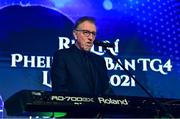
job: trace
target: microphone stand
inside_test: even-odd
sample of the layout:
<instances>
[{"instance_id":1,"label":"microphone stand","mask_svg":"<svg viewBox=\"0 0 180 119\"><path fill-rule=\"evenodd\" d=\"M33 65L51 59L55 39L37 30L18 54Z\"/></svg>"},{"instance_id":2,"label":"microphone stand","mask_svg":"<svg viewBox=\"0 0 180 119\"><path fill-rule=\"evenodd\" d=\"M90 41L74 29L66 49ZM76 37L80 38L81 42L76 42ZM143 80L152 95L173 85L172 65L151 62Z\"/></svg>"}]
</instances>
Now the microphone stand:
<instances>
[{"instance_id":1,"label":"microphone stand","mask_svg":"<svg viewBox=\"0 0 180 119\"><path fill-rule=\"evenodd\" d=\"M151 98L152 98L152 99L159 108L161 110L165 112L165 115L166 113L168 117L173 118L174 118L168 111L161 103L160 101L156 100L152 94L137 80L135 79L137 78L133 77L133 75L121 64L118 60L109 50L109 49L106 48L108 47L104 47L102 46L105 51L106 51L108 55L110 55L111 58L118 63L129 76L133 79L134 79L135 82L139 85L141 89L143 89L144 92Z\"/></svg>"}]
</instances>

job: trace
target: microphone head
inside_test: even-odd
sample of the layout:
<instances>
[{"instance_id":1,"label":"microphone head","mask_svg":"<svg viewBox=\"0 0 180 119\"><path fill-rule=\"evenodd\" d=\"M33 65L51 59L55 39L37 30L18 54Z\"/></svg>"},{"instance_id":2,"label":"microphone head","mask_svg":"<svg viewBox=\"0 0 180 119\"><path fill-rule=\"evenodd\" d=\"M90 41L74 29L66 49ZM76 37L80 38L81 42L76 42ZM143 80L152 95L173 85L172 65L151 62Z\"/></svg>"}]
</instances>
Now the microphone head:
<instances>
[{"instance_id":1,"label":"microphone head","mask_svg":"<svg viewBox=\"0 0 180 119\"><path fill-rule=\"evenodd\" d=\"M94 45L98 46L107 47L114 47L114 43L112 44L107 42L95 40L94 43Z\"/></svg>"}]
</instances>

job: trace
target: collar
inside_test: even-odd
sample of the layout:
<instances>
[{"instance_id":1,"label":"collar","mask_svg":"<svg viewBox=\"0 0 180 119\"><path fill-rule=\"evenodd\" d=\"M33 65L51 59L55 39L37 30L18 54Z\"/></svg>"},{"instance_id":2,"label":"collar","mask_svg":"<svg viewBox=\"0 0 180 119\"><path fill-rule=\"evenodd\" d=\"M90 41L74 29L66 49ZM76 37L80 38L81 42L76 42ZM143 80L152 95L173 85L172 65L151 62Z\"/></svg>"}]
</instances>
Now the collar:
<instances>
[{"instance_id":1,"label":"collar","mask_svg":"<svg viewBox=\"0 0 180 119\"><path fill-rule=\"evenodd\" d=\"M92 52L88 51L80 50L81 49L77 48L78 47L74 44L70 47L74 52L79 53L83 55L88 55Z\"/></svg>"}]
</instances>

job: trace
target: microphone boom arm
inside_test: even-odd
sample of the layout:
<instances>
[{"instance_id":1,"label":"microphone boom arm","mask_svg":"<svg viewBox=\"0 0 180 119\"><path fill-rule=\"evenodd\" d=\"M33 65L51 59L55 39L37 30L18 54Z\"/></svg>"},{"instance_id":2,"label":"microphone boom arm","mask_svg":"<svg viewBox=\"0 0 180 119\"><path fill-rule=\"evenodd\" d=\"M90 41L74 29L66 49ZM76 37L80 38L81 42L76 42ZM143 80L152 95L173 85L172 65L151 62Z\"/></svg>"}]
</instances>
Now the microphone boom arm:
<instances>
[{"instance_id":1,"label":"microphone boom arm","mask_svg":"<svg viewBox=\"0 0 180 119\"><path fill-rule=\"evenodd\" d=\"M160 102L154 98L154 97L141 83L134 77L133 76L119 61L118 60L109 50L109 49L106 48L108 47L104 47L104 50L108 53L106 54L110 55L110 57L118 63L129 76L133 79L134 79L135 82L139 85L141 89L143 89L144 92L151 98L152 98L155 103L159 108L160 110L164 111L167 116L173 118L173 117L168 111L161 103L162 102Z\"/></svg>"}]
</instances>

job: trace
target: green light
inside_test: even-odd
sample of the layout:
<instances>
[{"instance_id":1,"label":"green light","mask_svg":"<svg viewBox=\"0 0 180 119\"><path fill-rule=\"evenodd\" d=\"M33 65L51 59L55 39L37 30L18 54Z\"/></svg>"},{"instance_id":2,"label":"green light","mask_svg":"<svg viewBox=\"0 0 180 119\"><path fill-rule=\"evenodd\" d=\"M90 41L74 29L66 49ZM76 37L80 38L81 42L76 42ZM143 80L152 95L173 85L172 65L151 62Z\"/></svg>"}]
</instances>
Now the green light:
<instances>
[{"instance_id":1,"label":"green light","mask_svg":"<svg viewBox=\"0 0 180 119\"><path fill-rule=\"evenodd\" d=\"M64 117L68 114L65 112L39 112L34 115L37 115L43 117Z\"/></svg>"}]
</instances>

